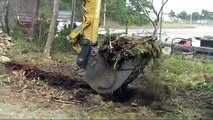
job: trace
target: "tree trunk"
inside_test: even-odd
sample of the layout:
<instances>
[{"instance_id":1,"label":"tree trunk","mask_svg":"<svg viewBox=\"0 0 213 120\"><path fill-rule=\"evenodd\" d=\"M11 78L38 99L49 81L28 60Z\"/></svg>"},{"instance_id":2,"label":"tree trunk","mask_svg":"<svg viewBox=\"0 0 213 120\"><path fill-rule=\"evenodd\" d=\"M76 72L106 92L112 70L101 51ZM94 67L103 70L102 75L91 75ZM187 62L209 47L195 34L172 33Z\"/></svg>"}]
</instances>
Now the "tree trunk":
<instances>
[{"instance_id":1,"label":"tree trunk","mask_svg":"<svg viewBox=\"0 0 213 120\"><path fill-rule=\"evenodd\" d=\"M43 56L43 57L48 58L50 58L50 54L52 46L54 39L55 31L56 31L55 29L57 24L57 20L59 5L59 0L54 0L53 11L52 19L51 22L49 30L49 32L46 44L44 49Z\"/></svg>"},{"instance_id":2,"label":"tree trunk","mask_svg":"<svg viewBox=\"0 0 213 120\"><path fill-rule=\"evenodd\" d=\"M6 32L9 36L10 35L10 31L9 22L9 1L7 0L5 6L6 4L5 10L6 8L5 18L5 22Z\"/></svg>"},{"instance_id":3,"label":"tree trunk","mask_svg":"<svg viewBox=\"0 0 213 120\"><path fill-rule=\"evenodd\" d=\"M8 36L10 32L9 21L9 1L7 0L5 0L3 4L3 10L1 11L1 15L2 19L1 20L1 24L2 26L1 25L3 32L4 32L8 34Z\"/></svg>"},{"instance_id":4,"label":"tree trunk","mask_svg":"<svg viewBox=\"0 0 213 120\"><path fill-rule=\"evenodd\" d=\"M40 1L41 0L37 0L36 3L36 7L34 20L33 24L34 22L33 31L33 36L34 40L37 40L39 37L39 32L40 34L39 27L40 24L39 15Z\"/></svg>"}]
</instances>

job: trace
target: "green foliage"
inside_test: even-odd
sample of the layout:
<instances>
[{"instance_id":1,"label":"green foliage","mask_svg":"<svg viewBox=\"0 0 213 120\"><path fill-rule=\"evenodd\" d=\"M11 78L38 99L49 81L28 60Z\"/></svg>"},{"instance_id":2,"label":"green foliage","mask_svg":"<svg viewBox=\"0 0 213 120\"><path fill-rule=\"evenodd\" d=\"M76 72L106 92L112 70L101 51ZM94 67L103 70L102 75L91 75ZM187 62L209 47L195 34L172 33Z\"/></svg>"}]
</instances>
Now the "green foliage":
<instances>
[{"instance_id":1,"label":"green foliage","mask_svg":"<svg viewBox=\"0 0 213 120\"><path fill-rule=\"evenodd\" d=\"M57 33L58 35L55 40L53 44L52 51L51 50L51 55L53 60L59 63L73 63L75 59L74 58L76 57L74 53L73 55L74 52L72 52L72 47L70 43L66 40L66 36L69 35L70 31L71 31L70 28L71 25L69 25L64 27L65 29ZM17 49L21 51L19 52L25 52L29 53L28 59L32 61L34 63L38 63L42 60L42 56L41 55L46 42L46 39L36 40L31 41L27 40L21 36L16 36L16 46L18 47Z\"/></svg>"},{"instance_id":2,"label":"green foliage","mask_svg":"<svg viewBox=\"0 0 213 120\"><path fill-rule=\"evenodd\" d=\"M182 11L182 12L178 14L178 17L182 20L189 20L190 16L188 15L186 11Z\"/></svg>"},{"instance_id":3,"label":"green foliage","mask_svg":"<svg viewBox=\"0 0 213 120\"><path fill-rule=\"evenodd\" d=\"M41 28L40 30L41 33L40 36L41 34L40 39L41 41L44 40L46 41L49 31L50 22L52 13L48 8L42 8L40 11L39 15L41 20L40 24Z\"/></svg>"},{"instance_id":4,"label":"green foliage","mask_svg":"<svg viewBox=\"0 0 213 120\"><path fill-rule=\"evenodd\" d=\"M170 58L165 61L166 63L165 65L170 71L171 72L175 74L182 75L180 74L191 73L196 73L205 72L205 68L208 66L206 66L202 63L197 61L193 61L185 60L180 57L176 56L174 56Z\"/></svg>"},{"instance_id":5,"label":"green foliage","mask_svg":"<svg viewBox=\"0 0 213 120\"><path fill-rule=\"evenodd\" d=\"M143 12L142 8L141 7L138 3L138 2L142 4L145 8L147 8L151 9L151 2L148 0L132 0L131 3L131 4L135 9L136 12Z\"/></svg>"},{"instance_id":6,"label":"green foliage","mask_svg":"<svg viewBox=\"0 0 213 120\"><path fill-rule=\"evenodd\" d=\"M198 83L195 87L196 92L197 91L204 92L211 92L212 96L213 94L213 83L208 83L210 84L204 83Z\"/></svg>"},{"instance_id":7,"label":"green foliage","mask_svg":"<svg viewBox=\"0 0 213 120\"><path fill-rule=\"evenodd\" d=\"M207 10L202 10L201 13L201 17L204 19L211 19L212 21L213 17L213 12L211 12Z\"/></svg>"},{"instance_id":8,"label":"green foliage","mask_svg":"<svg viewBox=\"0 0 213 120\"><path fill-rule=\"evenodd\" d=\"M24 40L26 39L22 37L18 37L16 40L16 44L19 48L20 49L28 50L31 51L42 52L43 48L45 44L45 41L44 40L40 41L36 41L35 39L34 41Z\"/></svg>"},{"instance_id":9,"label":"green foliage","mask_svg":"<svg viewBox=\"0 0 213 120\"><path fill-rule=\"evenodd\" d=\"M147 48L146 50L145 48L141 46L142 47L137 47L133 49L133 52L134 56L140 56L146 52L147 52Z\"/></svg>"},{"instance_id":10,"label":"green foliage","mask_svg":"<svg viewBox=\"0 0 213 120\"><path fill-rule=\"evenodd\" d=\"M103 19L104 9L103 3L104 4L105 2L107 6L107 10L106 13L107 19L110 19L123 25L139 25L148 24L149 22L147 18L142 14L140 12L142 11L138 5L139 4L134 3L134 0L133 2L133 6L137 9L133 10L132 8L126 6L126 2L123 0L103 0L102 3L101 18L99 19ZM71 2L68 0L61 0L60 3L60 10L71 10ZM81 7L79 8L83 3L83 0L76 0L76 17L79 18L82 16L82 9ZM149 2L146 0L140 0L141 3L146 7L150 6L149 5Z\"/></svg>"},{"instance_id":11,"label":"green foliage","mask_svg":"<svg viewBox=\"0 0 213 120\"><path fill-rule=\"evenodd\" d=\"M206 65L205 70L205 71L209 73L213 73L213 66L211 65Z\"/></svg>"},{"instance_id":12,"label":"green foliage","mask_svg":"<svg viewBox=\"0 0 213 120\"><path fill-rule=\"evenodd\" d=\"M59 4L59 10L67 10L65 11L71 10L71 0L60 0L60 4L59 2L60 6Z\"/></svg>"},{"instance_id":13,"label":"green foliage","mask_svg":"<svg viewBox=\"0 0 213 120\"><path fill-rule=\"evenodd\" d=\"M106 0L107 9L106 16L113 20L114 21L115 21L123 25L135 25L133 24L137 25L148 24L149 22L148 20L144 15L140 14L140 11L133 10L133 8L127 7L125 1L121 0L108 0L107 2Z\"/></svg>"},{"instance_id":14,"label":"green foliage","mask_svg":"<svg viewBox=\"0 0 213 120\"><path fill-rule=\"evenodd\" d=\"M41 9L39 15L40 13L39 17L42 19L40 20L47 20L51 18L52 12L47 8L43 8Z\"/></svg>"},{"instance_id":15,"label":"green foliage","mask_svg":"<svg viewBox=\"0 0 213 120\"><path fill-rule=\"evenodd\" d=\"M176 14L172 9L169 14L169 16L171 20L175 20Z\"/></svg>"},{"instance_id":16,"label":"green foliage","mask_svg":"<svg viewBox=\"0 0 213 120\"><path fill-rule=\"evenodd\" d=\"M200 14L198 12L194 12L192 13L193 19L198 20L200 19Z\"/></svg>"},{"instance_id":17,"label":"green foliage","mask_svg":"<svg viewBox=\"0 0 213 120\"><path fill-rule=\"evenodd\" d=\"M174 17L174 12L171 10L170 14L169 12L170 18L175 18L173 17L178 18L180 18L182 20L189 20L192 14L192 20L202 20L200 19L209 20L213 20L213 12L207 10L203 10L202 9L201 14L198 12L194 12L191 14L189 14L185 11L183 11L179 13L175 16Z\"/></svg>"},{"instance_id":18,"label":"green foliage","mask_svg":"<svg viewBox=\"0 0 213 120\"><path fill-rule=\"evenodd\" d=\"M54 51L56 52L52 54L52 58L55 62L60 63L64 63L72 65L74 62L75 64L76 59L76 55L75 55L70 52L68 53L69 52L64 53L60 51Z\"/></svg>"},{"instance_id":19,"label":"green foliage","mask_svg":"<svg viewBox=\"0 0 213 120\"><path fill-rule=\"evenodd\" d=\"M53 49L54 47L53 52L55 53L59 51L65 53L69 52L67 53L69 53L73 50L72 47L71 43L65 38L70 34L70 33L72 30L72 24L67 24L69 25L65 25L62 30L56 33L57 35L57 36L53 44ZM74 25L74 29L76 27L75 23Z\"/></svg>"}]
</instances>

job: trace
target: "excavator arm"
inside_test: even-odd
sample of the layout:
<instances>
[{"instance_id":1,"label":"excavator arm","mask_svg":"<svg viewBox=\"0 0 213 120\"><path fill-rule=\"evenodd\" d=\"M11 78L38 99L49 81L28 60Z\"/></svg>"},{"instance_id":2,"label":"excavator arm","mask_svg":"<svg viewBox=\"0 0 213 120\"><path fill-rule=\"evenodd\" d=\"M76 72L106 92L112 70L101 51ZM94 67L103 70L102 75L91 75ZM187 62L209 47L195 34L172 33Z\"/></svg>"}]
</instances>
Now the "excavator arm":
<instances>
[{"instance_id":1,"label":"excavator arm","mask_svg":"<svg viewBox=\"0 0 213 120\"><path fill-rule=\"evenodd\" d=\"M68 41L69 39L73 45L73 47L79 54L81 51L81 47L78 43L78 36L81 35L85 38L83 39L88 41L91 45L95 45L97 42L98 30L100 14L101 6L101 0L85 0L85 2L84 6L82 6L84 10L83 23L78 27L73 30L68 37Z\"/></svg>"},{"instance_id":2,"label":"excavator arm","mask_svg":"<svg viewBox=\"0 0 213 120\"><path fill-rule=\"evenodd\" d=\"M85 73L85 79L90 86L92 88L99 93L104 94L114 93L116 91L122 90L122 88L124 88L137 77L140 73L143 68L144 70L144 64L146 64L150 60L148 59L143 58L144 60L139 59L135 60L128 60L124 63L121 65L119 70L115 70L114 67L109 65L104 58L100 55L98 46L97 45L98 28L100 15L101 5L101 0L85 0L85 3L83 7L85 12L84 15L83 23L78 27L73 30L69 36L67 36L68 40L70 40L73 45L73 47L78 53L78 57L76 63L77 69L84 69ZM83 36L83 41L80 46L79 41L79 36Z\"/></svg>"}]
</instances>

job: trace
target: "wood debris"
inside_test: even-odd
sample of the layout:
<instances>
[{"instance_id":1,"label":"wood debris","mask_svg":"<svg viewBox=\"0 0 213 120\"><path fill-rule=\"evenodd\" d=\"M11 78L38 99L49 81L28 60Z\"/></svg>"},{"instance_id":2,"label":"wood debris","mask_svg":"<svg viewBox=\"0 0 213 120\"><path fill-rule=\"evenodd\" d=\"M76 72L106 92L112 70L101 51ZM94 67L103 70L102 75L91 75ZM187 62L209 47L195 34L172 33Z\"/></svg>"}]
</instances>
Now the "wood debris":
<instances>
[{"instance_id":1,"label":"wood debris","mask_svg":"<svg viewBox=\"0 0 213 120\"><path fill-rule=\"evenodd\" d=\"M113 36L111 37L106 39L101 46L99 50L99 53L105 58L107 62L111 65L121 64L127 60L137 58L143 58L144 56L148 56L152 58L156 58L160 57L162 51L159 45L156 41L156 39L151 36L147 36L139 38L131 37L123 36L125 37L117 37Z\"/></svg>"}]
</instances>

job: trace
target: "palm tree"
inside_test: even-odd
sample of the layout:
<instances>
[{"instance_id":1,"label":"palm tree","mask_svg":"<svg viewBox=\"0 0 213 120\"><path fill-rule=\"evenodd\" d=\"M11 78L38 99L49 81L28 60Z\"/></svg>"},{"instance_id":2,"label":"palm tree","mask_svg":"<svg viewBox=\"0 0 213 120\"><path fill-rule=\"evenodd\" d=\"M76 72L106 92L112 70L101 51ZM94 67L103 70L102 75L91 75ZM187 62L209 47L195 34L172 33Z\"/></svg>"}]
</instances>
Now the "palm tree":
<instances>
[{"instance_id":1,"label":"palm tree","mask_svg":"<svg viewBox=\"0 0 213 120\"><path fill-rule=\"evenodd\" d=\"M176 14L172 9L169 14L169 18L172 20L175 20Z\"/></svg>"}]
</instances>

